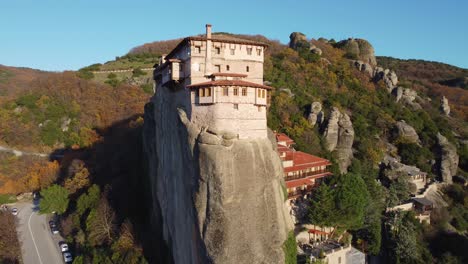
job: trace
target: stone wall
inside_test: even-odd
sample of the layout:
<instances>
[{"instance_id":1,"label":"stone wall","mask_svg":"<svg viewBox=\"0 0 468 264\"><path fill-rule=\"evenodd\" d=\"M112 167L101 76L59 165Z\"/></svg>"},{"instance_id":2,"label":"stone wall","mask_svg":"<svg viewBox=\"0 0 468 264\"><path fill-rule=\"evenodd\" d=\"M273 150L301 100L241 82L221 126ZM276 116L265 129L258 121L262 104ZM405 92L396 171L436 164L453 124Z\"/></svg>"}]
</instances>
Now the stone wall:
<instances>
[{"instance_id":1,"label":"stone wall","mask_svg":"<svg viewBox=\"0 0 468 264\"><path fill-rule=\"evenodd\" d=\"M158 87L154 96L145 108L144 146L149 167L153 204L153 214L155 233L159 234L166 245L166 249L158 247L153 250L166 252L173 263L284 263L284 254L282 248L288 232L292 228L284 200L285 195L281 186L283 172L280 160L269 138L249 140L236 139L229 133L203 129L190 120L185 110L190 107L190 98L184 88L175 92L164 87Z\"/></svg>"}]
</instances>

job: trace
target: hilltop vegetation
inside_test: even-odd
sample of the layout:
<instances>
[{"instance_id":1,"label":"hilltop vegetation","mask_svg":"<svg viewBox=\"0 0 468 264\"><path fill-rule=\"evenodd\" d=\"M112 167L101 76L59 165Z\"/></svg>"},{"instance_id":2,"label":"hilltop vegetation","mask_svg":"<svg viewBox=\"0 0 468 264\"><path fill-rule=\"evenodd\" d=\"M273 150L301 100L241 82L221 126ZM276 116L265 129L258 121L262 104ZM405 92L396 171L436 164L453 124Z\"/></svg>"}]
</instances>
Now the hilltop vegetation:
<instances>
[{"instance_id":1,"label":"hilltop vegetation","mask_svg":"<svg viewBox=\"0 0 468 264\"><path fill-rule=\"evenodd\" d=\"M460 232L466 232L466 186L447 190L453 209L447 212L438 230L429 230L406 215L398 215L396 226L405 227L405 233L396 234L382 228L382 221L387 221L383 213L387 205L394 205L410 197L407 181L395 182L385 188L376 181L380 179L379 164L387 151L387 142L397 147L396 152L406 164L415 165L429 173L431 177L438 177L437 169L430 163L438 157L437 133L441 133L457 146L460 157L460 175L467 175L468 149L461 141L467 138L468 92L465 87L451 87L451 80L467 77L467 70L436 63L420 61L405 61L384 57L377 57L378 64L396 71L402 86L416 90L420 98L421 109L415 109L397 102L387 91L383 82L375 82L354 67L350 60L357 58L334 41L322 39L292 49L262 36L235 35L238 37L267 43L269 47L265 54L264 77L274 87L268 117L268 127L286 133L295 140L297 149L331 159L335 164L338 157L327 149L323 133L326 123L312 126L307 119L311 102L321 102L326 118L334 107L350 116L355 132L353 148L354 158L348 174L339 176L338 168L334 166L335 177L321 187L313 197L310 218L317 223L336 226L352 235L354 245L371 254L385 253L393 259L401 254L401 262L440 260L463 261L463 252L445 249L428 253L426 242L431 247L437 244L433 238L447 238L445 231L453 227ZM13 156L0 153L0 193L16 194L21 192L43 190L55 182L68 192L61 225L66 237L83 262L106 263L144 262L151 259L155 253L150 250L143 251L146 245L158 244L158 238L151 236L150 213L138 208L148 208L147 185L141 153L141 131L143 107L152 91L150 72L144 73L141 68L152 67L162 54L169 52L180 40L172 40L145 44L110 62L88 66L76 72L52 73L0 66L0 144L46 152L62 149L68 149L60 163ZM421 141L418 145L393 136L395 123L404 120L415 129ZM453 114L449 118L441 114L439 101L442 94L448 98ZM134 72L93 75L93 71L130 69ZM407 242L420 260L413 259L399 241ZM309 53L310 44L321 50L321 54ZM107 229L98 228L103 221L111 222ZM284 247L295 248L291 240ZM460 234L459 241L466 241L466 237Z\"/></svg>"}]
</instances>

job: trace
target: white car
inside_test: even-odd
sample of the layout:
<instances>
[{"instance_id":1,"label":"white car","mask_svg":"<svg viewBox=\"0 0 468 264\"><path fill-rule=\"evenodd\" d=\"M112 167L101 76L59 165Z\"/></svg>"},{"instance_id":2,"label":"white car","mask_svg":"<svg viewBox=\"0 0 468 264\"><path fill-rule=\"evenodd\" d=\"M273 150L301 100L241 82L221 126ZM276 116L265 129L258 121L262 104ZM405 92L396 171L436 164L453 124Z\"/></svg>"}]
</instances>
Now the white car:
<instances>
[{"instance_id":1,"label":"white car","mask_svg":"<svg viewBox=\"0 0 468 264\"><path fill-rule=\"evenodd\" d=\"M71 263L73 260L71 253L67 252L65 252L64 251L63 256L65 263Z\"/></svg>"},{"instance_id":2,"label":"white car","mask_svg":"<svg viewBox=\"0 0 468 264\"><path fill-rule=\"evenodd\" d=\"M18 216L18 209L16 208L12 208L11 213L12 211L12 214L16 216L17 214Z\"/></svg>"},{"instance_id":3,"label":"white car","mask_svg":"<svg viewBox=\"0 0 468 264\"><path fill-rule=\"evenodd\" d=\"M67 244L65 243L61 243L60 246L60 248L62 252L66 252L69 251L69 248Z\"/></svg>"}]
</instances>

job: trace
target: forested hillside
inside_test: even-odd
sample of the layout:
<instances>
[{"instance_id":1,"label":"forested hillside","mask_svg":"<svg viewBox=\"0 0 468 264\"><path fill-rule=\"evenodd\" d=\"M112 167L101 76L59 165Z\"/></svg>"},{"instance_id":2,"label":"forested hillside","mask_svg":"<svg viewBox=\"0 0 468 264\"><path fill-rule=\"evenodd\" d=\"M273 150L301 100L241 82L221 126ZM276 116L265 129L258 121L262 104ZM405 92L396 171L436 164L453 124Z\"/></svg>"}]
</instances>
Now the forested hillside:
<instances>
[{"instance_id":1,"label":"forested hillside","mask_svg":"<svg viewBox=\"0 0 468 264\"><path fill-rule=\"evenodd\" d=\"M377 57L377 65L371 65L374 70L379 66L395 72L399 79L398 86L404 90L401 101L388 86L388 80L356 66L356 61L363 60L362 54L355 54L346 49L347 45L326 39L308 40L304 36L289 47L261 36L235 35L239 37L268 43L269 47L265 55L264 78L274 89L268 116L268 125L271 129L283 132L295 140L297 149L331 159L334 164L334 176L330 182L324 184L311 201L310 222L336 226L346 235L352 236L352 244L369 254L385 256L402 263L428 263L432 261L458 263L468 260L462 246L467 244L468 203L466 186L456 183L444 189L444 197L451 207L440 209L432 226L422 225L411 214L387 215L385 209L410 199L412 186L404 179L382 183L384 157L398 158L404 164L415 166L428 173L430 178L442 181L441 170L442 149L439 134L447 139L459 155L460 162L455 170L460 181L466 180L468 169L468 151L466 143L468 136L468 91L462 80L468 76L467 70L443 64L419 61L405 61L384 57ZM0 66L0 144L22 149L50 152L67 149L61 163L9 156L2 159L0 172L0 192L13 194L44 189L54 181L68 190L70 203L62 218L62 227L68 240L85 260L92 260L96 263L144 262L142 255L150 260L158 253L143 250L147 244L159 243L155 237L148 236L150 212L143 212L134 207L145 208L145 173L141 155L141 128L143 107L152 92L147 81L152 73L142 73L137 69L155 63L161 54L168 53L179 41L172 40L145 44L108 63L92 65L77 72L52 73ZM353 137L346 152L329 148L330 118L332 112L349 117L353 131ZM128 75L109 74L99 77L93 71L119 69L127 66L135 70ZM320 103L323 118L315 123L310 120L313 102ZM413 139L397 130L402 121L414 129L417 139ZM440 110L442 96L448 98L451 114L445 114ZM111 221L112 225L105 231L92 228L99 225L99 221ZM404 233L397 233L386 227L388 222L393 227L406 228ZM15 169L29 166L37 172ZM450 241L441 245L441 241Z\"/></svg>"}]
</instances>

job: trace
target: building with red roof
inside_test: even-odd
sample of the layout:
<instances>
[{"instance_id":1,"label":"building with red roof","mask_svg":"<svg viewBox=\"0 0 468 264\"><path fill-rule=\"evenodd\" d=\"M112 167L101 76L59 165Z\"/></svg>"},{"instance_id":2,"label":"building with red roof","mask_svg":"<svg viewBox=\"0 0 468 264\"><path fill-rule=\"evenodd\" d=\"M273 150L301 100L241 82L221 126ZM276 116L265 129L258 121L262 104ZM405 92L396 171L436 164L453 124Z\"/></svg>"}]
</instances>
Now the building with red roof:
<instances>
[{"instance_id":1,"label":"building with red roof","mask_svg":"<svg viewBox=\"0 0 468 264\"><path fill-rule=\"evenodd\" d=\"M284 170L284 178L289 198L295 198L304 195L312 190L316 186L326 177L333 175L328 171L328 167L332 164L326 159L322 158L303 152L295 150L291 145L294 145L294 141L286 135L282 133L276 133L277 144L277 148Z\"/></svg>"}]
</instances>

